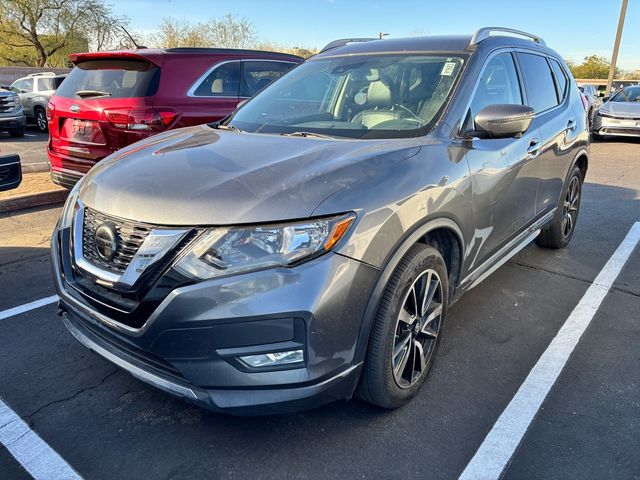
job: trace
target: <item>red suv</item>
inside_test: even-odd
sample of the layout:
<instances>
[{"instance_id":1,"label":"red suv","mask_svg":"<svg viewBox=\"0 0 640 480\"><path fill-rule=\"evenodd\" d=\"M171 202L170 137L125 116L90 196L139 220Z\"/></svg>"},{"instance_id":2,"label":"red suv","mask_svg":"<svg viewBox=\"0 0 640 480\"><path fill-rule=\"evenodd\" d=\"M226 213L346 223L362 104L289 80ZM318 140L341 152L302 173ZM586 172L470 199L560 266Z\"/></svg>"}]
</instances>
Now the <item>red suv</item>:
<instances>
[{"instance_id":1,"label":"red suv","mask_svg":"<svg viewBox=\"0 0 640 480\"><path fill-rule=\"evenodd\" d=\"M55 183L70 188L97 162L117 150L161 131L219 120L229 115L243 99L248 98L304 59L293 55L261 51L225 49L185 48L149 49L72 54L70 58L75 67L58 89L49 102L47 114L50 136L48 147L52 178Z\"/></svg>"}]
</instances>

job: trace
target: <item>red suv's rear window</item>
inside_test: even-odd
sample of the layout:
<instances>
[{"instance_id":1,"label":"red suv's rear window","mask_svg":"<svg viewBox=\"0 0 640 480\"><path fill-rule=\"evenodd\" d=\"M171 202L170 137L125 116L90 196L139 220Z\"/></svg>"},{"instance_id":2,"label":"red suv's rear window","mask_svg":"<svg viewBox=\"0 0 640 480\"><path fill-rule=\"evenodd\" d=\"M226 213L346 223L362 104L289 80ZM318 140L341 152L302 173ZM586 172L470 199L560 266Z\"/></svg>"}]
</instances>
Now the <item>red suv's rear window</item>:
<instances>
[{"instance_id":1,"label":"red suv's rear window","mask_svg":"<svg viewBox=\"0 0 640 480\"><path fill-rule=\"evenodd\" d=\"M55 95L68 98L114 98L151 96L155 94L159 85L160 68L142 59L100 59L85 61L77 64L57 90Z\"/></svg>"}]
</instances>

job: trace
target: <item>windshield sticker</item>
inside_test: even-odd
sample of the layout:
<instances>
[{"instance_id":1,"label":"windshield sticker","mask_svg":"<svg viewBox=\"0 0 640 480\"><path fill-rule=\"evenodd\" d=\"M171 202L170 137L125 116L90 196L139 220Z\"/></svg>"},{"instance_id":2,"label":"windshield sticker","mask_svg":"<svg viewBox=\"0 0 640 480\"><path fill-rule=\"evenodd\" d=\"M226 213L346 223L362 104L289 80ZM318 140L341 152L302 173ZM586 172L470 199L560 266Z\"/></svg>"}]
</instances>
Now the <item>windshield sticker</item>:
<instances>
[{"instance_id":1,"label":"windshield sticker","mask_svg":"<svg viewBox=\"0 0 640 480\"><path fill-rule=\"evenodd\" d=\"M456 64L455 62L448 62L444 64L444 65L440 75L443 76L451 76L455 68Z\"/></svg>"}]
</instances>

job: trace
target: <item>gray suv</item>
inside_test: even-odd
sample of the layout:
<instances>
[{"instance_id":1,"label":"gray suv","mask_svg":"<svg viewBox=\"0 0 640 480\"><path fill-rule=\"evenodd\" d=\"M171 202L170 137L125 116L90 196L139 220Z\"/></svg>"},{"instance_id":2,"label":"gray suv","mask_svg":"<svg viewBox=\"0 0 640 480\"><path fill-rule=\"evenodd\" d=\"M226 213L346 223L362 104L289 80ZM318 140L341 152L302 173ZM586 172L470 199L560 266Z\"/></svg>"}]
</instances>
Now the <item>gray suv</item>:
<instances>
[{"instance_id":1,"label":"gray suv","mask_svg":"<svg viewBox=\"0 0 640 480\"><path fill-rule=\"evenodd\" d=\"M48 126L46 112L47 106L51 97L67 75L58 75L52 72L44 72L31 74L26 77L18 79L11 84L11 90L18 94L23 105L26 116L28 122L34 123L41 132L47 132Z\"/></svg>"},{"instance_id":2,"label":"gray suv","mask_svg":"<svg viewBox=\"0 0 640 480\"><path fill-rule=\"evenodd\" d=\"M218 411L253 414L304 409L355 395L387 409L401 406L417 394L433 364L451 305L533 240L549 248L563 248L574 235L589 152L587 117L579 90L560 56L533 35L506 29L484 28L472 35L364 41L339 41L275 81L224 121L166 132L124 148L93 168L72 190L52 238L53 268L63 323L82 344L141 379L176 396Z\"/></svg>"}]
</instances>

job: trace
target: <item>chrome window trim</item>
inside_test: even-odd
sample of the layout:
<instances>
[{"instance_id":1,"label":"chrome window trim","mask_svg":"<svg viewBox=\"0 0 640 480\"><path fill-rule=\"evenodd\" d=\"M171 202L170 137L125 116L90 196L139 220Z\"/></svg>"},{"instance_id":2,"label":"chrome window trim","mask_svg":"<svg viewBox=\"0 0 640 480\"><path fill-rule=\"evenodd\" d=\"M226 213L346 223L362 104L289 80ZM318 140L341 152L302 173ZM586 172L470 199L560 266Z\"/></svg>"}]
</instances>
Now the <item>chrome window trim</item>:
<instances>
[{"instance_id":1,"label":"chrome window trim","mask_svg":"<svg viewBox=\"0 0 640 480\"><path fill-rule=\"evenodd\" d=\"M246 99L251 97L236 95L238 96L220 95L196 95L195 92L208 76L220 67L226 64L235 62L239 63L241 68L241 62L255 62L262 61L278 63L286 63L295 66L296 62L281 60L277 60L257 58L249 58L247 59L240 59L226 60L215 64L197 79L187 92L187 97L194 98L210 98L233 99ZM240 83L238 91L240 93Z\"/></svg>"}]
</instances>

